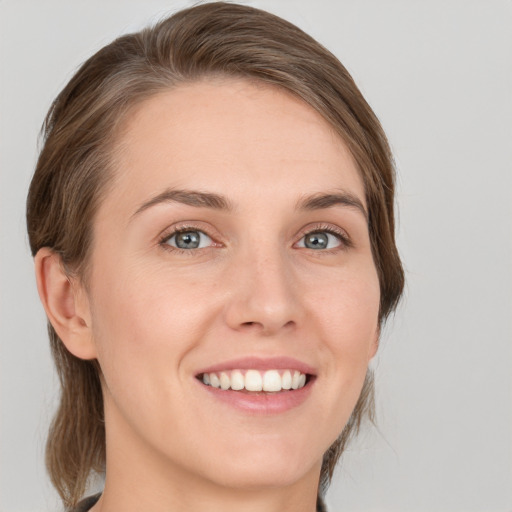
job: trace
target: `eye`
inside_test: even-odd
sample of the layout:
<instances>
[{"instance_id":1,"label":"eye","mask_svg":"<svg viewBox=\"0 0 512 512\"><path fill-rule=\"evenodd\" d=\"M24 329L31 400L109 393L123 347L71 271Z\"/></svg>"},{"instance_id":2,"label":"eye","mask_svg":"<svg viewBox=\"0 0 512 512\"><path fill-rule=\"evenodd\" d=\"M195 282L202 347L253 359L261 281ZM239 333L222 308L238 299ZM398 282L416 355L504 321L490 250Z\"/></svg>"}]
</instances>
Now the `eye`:
<instances>
[{"instance_id":1,"label":"eye","mask_svg":"<svg viewBox=\"0 0 512 512\"><path fill-rule=\"evenodd\" d=\"M187 250L204 248L212 245L212 239L205 233L199 230L193 230L189 229L189 230L178 231L162 240L162 243L178 249Z\"/></svg>"},{"instance_id":2,"label":"eye","mask_svg":"<svg viewBox=\"0 0 512 512\"><path fill-rule=\"evenodd\" d=\"M324 230L322 231L315 231L305 234L297 244L298 247L306 248L316 250L333 249L342 246L344 239L343 235Z\"/></svg>"}]
</instances>

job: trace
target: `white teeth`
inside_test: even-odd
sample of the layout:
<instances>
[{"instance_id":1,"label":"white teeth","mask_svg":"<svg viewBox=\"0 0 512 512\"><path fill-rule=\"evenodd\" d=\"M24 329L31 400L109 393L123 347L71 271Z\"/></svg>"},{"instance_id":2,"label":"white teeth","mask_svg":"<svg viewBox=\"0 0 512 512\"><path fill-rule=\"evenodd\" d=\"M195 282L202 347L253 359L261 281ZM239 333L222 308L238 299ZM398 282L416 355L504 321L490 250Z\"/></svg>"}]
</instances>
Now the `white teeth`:
<instances>
[{"instance_id":1,"label":"white teeth","mask_svg":"<svg viewBox=\"0 0 512 512\"><path fill-rule=\"evenodd\" d=\"M296 371L295 371L292 378L292 384L291 386L294 390L299 388L300 372Z\"/></svg>"},{"instance_id":2,"label":"white teeth","mask_svg":"<svg viewBox=\"0 0 512 512\"><path fill-rule=\"evenodd\" d=\"M210 373L210 384L212 387L219 388L220 386L220 381L218 377L215 373Z\"/></svg>"},{"instance_id":3,"label":"white teeth","mask_svg":"<svg viewBox=\"0 0 512 512\"><path fill-rule=\"evenodd\" d=\"M274 392L281 391L282 387L282 380L277 370L271 370L264 373L263 380L263 390L269 392Z\"/></svg>"},{"instance_id":4,"label":"white teeth","mask_svg":"<svg viewBox=\"0 0 512 512\"><path fill-rule=\"evenodd\" d=\"M235 390L239 390L244 389L245 385L245 382L243 374L238 370L234 370L231 374L231 389Z\"/></svg>"},{"instance_id":5,"label":"white teeth","mask_svg":"<svg viewBox=\"0 0 512 512\"><path fill-rule=\"evenodd\" d=\"M263 383L261 374L255 370L248 370L245 375L245 386L246 390L251 391L261 391Z\"/></svg>"},{"instance_id":6,"label":"white teeth","mask_svg":"<svg viewBox=\"0 0 512 512\"><path fill-rule=\"evenodd\" d=\"M282 388L286 390L287 390L291 389L292 381L291 371L287 370L283 373L282 378Z\"/></svg>"},{"instance_id":7,"label":"white teeth","mask_svg":"<svg viewBox=\"0 0 512 512\"><path fill-rule=\"evenodd\" d=\"M220 385L221 389L226 390L230 388L230 384L231 385L229 376L224 372L221 372L220 377Z\"/></svg>"},{"instance_id":8,"label":"white teeth","mask_svg":"<svg viewBox=\"0 0 512 512\"><path fill-rule=\"evenodd\" d=\"M252 369L248 370L239 370L205 373L202 377L203 383L210 386L224 390L231 389L237 391L244 389L248 391L257 392L263 391L268 392L276 392L293 389L294 390L304 387L306 383L306 374L300 372L296 370L274 370L260 371Z\"/></svg>"}]
</instances>

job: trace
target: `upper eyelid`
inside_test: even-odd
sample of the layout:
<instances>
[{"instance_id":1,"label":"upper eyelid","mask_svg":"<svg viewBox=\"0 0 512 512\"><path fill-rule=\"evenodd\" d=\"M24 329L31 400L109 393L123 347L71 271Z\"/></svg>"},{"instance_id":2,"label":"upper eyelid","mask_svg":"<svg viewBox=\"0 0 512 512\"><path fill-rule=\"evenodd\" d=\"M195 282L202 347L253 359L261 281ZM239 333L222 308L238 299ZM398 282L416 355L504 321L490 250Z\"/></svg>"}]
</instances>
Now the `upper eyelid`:
<instances>
[{"instance_id":1,"label":"upper eyelid","mask_svg":"<svg viewBox=\"0 0 512 512\"><path fill-rule=\"evenodd\" d=\"M321 224L303 228L300 232L300 238L309 234L319 232L327 232L341 237L344 241L349 242L351 238L346 230L338 226L330 224L321 223Z\"/></svg>"},{"instance_id":2,"label":"upper eyelid","mask_svg":"<svg viewBox=\"0 0 512 512\"><path fill-rule=\"evenodd\" d=\"M216 236L211 234L211 230L202 226L202 221L185 221L182 223L177 223L162 230L159 236L163 236L166 234L172 235L175 233L186 231L200 231L209 236ZM323 231L327 231L346 236L348 238L349 236L346 230L336 225L324 223L311 225L309 224L299 230L299 234L302 236L312 233Z\"/></svg>"},{"instance_id":3,"label":"upper eyelid","mask_svg":"<svg viewBox=\"0 0 512 512\"><path fill-rule=\"evenodd\" d=\"M214 230L205 228L200 221L185 221L181 223L176 223L168 227L161 231L157 238L161 242L169 239L173 236L181 232L193 231L197 231L201 232L206 235L213 240L220 237L212 232Z\"/></svg>"},{"instance_id":4,"label":"upper eyelid","mask_svg":"<svg viewBox=\"0 0 512 512\"><path fill-rule=\"evenodd\" d=\"M312 233L325 231L347 236L348 238L348 233L343 229L339 227L328 224L321 224L319 225L315 225L311 227L306 227L301 230L302 235Z\"/></svg>"}]
</instances>

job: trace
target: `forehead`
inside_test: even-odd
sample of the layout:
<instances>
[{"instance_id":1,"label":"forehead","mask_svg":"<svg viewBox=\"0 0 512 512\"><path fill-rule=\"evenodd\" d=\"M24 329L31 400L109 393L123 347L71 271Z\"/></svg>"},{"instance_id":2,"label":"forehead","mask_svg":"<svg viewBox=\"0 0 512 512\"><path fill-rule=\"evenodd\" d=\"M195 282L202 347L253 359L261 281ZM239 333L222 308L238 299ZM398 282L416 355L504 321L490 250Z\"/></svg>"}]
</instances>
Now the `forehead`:
<instances>
[{"instance_id":1,"label":"forehead","mask_svg":"<svg viewBox=\"0 0 512 512\"><path fill-rule=\"evenodd\" d=\"M321 115L303 101L277 87L235 79L209 79L179 86L159 93L137 105L127 117L118 140L115 162L115 182L114 193L125 202L136 203L142 199L161 192L162 188L201 188L224 194L229 190L243 199L244 194L251 196L265 189L270 196L273 189L292 194L322 192L327 189L342 188L359 196L364 204L364 188L353 158L344 142Z\"/></svg>"}]
</instances>

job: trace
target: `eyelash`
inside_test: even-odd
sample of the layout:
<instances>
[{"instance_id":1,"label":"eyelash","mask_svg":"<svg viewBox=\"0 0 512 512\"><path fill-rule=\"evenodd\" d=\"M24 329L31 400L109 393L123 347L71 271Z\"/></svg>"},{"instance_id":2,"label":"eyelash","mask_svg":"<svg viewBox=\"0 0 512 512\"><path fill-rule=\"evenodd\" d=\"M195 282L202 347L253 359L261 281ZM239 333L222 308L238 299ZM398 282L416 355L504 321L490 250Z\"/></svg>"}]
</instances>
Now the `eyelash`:
<instances>
[{"instance_id":1,"label":"eyelash","mask_svg":"<svg viewBox=\"0 0 512 512\"><path fill-rule=\"evenodd\" d=\"M317 233L327 233L332 235L336 237L340 242L340 246L331 249L319 250L309 249L322 254L331 254L339 251L348 249L353 247L353 243L345 231L329 224L321 224L316 226L301 233L300 241L305 237L312 234Z\"/></svg>"},{"instance_id":2,"label":"eyelash","mask_svg":"<svg viewBox=\"0 0 512 512\"><path fill-rule=\"evenodd\" d=\"M184 226L175 227L161 235L157 244L165 250L175 253L192 255L199 250L211 249L219 245L207 231L194 225L182 225ZM329 254L354 247L353 243L345 231L337 228L331 225L321 224L302 232L299 239L300 240L309 235L316 233L327 233L333 235L340 241L340 246L330 249L320 250L308 249L318 253ZM198 231L208 236L213 241L213 245L205 248L197 249L182 249L170 246L167 242L174 236L187 231Z\"/></svg>"},{"instance_id":3,"label":"eyelash","mask_svg":"<svg viewBox=\"0 0 512 512\"><path fill-rule=\"evenodd\" d=\"M193 225L182 225L178 227L174 227L169 230L164 232L159 239L158 244L163 249L170 252L175 253L191 256L199 250L210 249L220 245L214 241L214 237L208 234L206 230L197 226ZM167 243L172 237L180 234L181 233L188 232L190 231L195 231L200 232L206 235L213 241L213 245L205 248L197 249L183 249L176 247L171 246Z\"/></svg>"}]
</instances>

